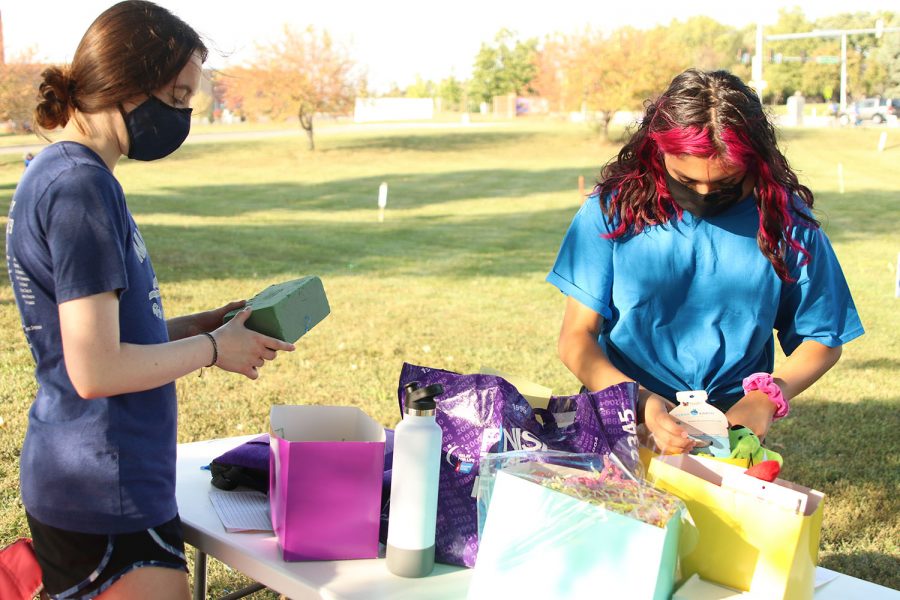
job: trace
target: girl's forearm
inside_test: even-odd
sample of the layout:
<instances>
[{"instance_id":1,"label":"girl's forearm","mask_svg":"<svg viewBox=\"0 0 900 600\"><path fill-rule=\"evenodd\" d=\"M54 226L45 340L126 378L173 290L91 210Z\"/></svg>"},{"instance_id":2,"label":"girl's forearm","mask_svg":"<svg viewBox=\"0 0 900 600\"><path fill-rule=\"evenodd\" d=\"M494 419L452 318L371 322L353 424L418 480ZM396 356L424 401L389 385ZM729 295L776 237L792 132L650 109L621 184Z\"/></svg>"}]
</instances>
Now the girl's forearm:
<instances>
[{"instance_id":1,"label":"girl's forearm","mask_svg":"<svg viewBox=\"0 0 900 600\"><path fill-rule=\"evenodd\" d=\"M838 362L842 352L842 346L830 347L811 340L801 343L789 357L772 374L775 381L781 388L786 399L791 400L808 388L820 378Z\"/></svg>"},{"instance_id":2,"label":"girl's forearm","mask_svg":"<svg viewBox=\"0 0 900 600\"><path fill-rule=\"evenodd\" d=\"M617 383L632 381L614 366L602 350L594 337L582 332L574 332L561 337L559 344L559 352L561 360L570 371L590 390L596 391Z\"/></svg>"},{"instance_id":3,"label":"girl's forearm","mask_svg":"<svg viewBox=\"0 0 900 600\"><path fill-rule=\"evenodd\" d=\"M142 345L122 343L117 349L106 353L95 360L84 361L76 365L67 364L70 378L80 396L89 399L152 389L166 384L197 369L210 364L213 354L212 342L205 336L195 336L164 344Z\"/></svg>"}]
</instances>

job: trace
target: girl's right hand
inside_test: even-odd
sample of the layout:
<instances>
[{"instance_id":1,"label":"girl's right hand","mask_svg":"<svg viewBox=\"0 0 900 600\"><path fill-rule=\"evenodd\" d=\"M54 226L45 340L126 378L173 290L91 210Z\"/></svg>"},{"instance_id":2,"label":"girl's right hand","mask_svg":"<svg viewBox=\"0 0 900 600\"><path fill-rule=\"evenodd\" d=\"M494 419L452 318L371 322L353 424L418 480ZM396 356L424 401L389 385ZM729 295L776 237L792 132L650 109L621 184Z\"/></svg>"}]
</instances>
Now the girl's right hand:
<instances>
[{"instance_id":1,"label":"girl's right hand","mask_svg":"<svg viewBox=\"0 0 900 600\"><path fill-rule=\"evenodd\" d=\"M295 345L252 331L244 326L251 313L251 308L246 308L236 314L234 318L211 333L216 340L218 355L215 365L224 370L241 374L253 380L257 379L259 375L258 371L268 360L272 360L276 357L277 351L294 351Z\"/></svg>"},{"instance_id":2,"label":"girl's right hand","mask_svg":"<svg viewBox=\"0 0 900 600\"><path fill-rule=\"evenodd\" d=\"M664 454L677 454L690 452L695 447L695 441L689 437L687 431L679 425L677 421L669 415L667 403L665 399L655 394L651 394L646 400L644 407L644 423L649 430L658 451Z\"/></svg>"}]
</instances>

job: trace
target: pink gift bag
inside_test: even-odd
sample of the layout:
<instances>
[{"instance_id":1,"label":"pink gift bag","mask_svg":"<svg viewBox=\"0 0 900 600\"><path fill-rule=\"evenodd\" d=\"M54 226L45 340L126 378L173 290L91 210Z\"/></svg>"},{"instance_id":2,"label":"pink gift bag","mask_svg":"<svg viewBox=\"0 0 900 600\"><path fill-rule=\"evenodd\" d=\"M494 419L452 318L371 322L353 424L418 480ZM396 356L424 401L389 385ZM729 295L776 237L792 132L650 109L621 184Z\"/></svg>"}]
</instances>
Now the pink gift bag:
<instances>
[{"instance_id":1,"label":"pink gift bag","mask_svg":"<svg viewBox=\"0 0 900 600\"><path fill-rule=\"evenodd\" d=\"M356 407L275 405L270 410L270 477L269 492L272 523L285 561L373 558L378 557L381 490L384 461L385 432L382 426Z\"/></svg>"}]
</instances>

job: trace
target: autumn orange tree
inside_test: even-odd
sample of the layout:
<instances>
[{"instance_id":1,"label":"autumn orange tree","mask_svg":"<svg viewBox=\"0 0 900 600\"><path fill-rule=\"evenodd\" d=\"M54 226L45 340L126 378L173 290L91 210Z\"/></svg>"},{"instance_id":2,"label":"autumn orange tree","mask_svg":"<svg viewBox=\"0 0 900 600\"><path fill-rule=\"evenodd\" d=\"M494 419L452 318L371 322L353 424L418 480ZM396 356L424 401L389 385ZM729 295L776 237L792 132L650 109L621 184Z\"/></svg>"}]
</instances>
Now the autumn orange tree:
<instances>
[{"instance_id":1,"label":"autumn orange tree","mask_svg":"<svg viewBox=\"0 0 900 600\"><path fill-rule=\"evenodd\" d=\"M314 119L317 114L330 113L343 114L350 109L363 80L356 72L356 66L344 49L334 41L327 31L318 31L312 25L300 31L285 25L282 38L272 43L258 46L255 58L246 66L229 70L222 80L226 87L226 102L232 106L239 103L242 113L252 115L264 115L274 119L283 119L293 116L298 117L301 127L306 131L310 150L314 149Z\"/></svg>"},{"instance_id":2,"label":"autumn orange tree","mask_svg":"<svg viewBox=\"0 0 900 600\"><path fill-rule=\"evenodd\" d=\"M16 130L20 131L28 129L31 123L32 113L37 103L40 74L46 66L32 61L32 52L26 53L0 65L0 122L12 121Z\"/></svg>"},{"instance_id":3,"label":"autumn orange tree","mask_svg":"<svg viewBox=\"0 0 900 600\"><path fill-rule=\"evenodd\" d=\"M644 31L624 26L607 35L595 30L586 30L578 34L548 38L537 59L538 73L534 85L540 94L565 110L572 110L582 106L596 113L604 135L608 136L610 120L617 110L639 110L644 100L659 94L677 73L689 65L663 27Z\"/></svg>"},{"instance_id":4,"label":"autumn orange tree","mask_svg":"<svg viewBox=\"0 0 900 600\"><path fill-rule=\"evenodd\" d=\"M628 26L615 30L601 45L594 45L595 51L599 52L600 61L588 61L588 83L586 94L588 104L603 115L601 121L604 133L608 138L608 129L612 115L618 110L628 109L633 110L640 108L645 100L659 95L669 84L674 76L690 65L664 29L660 27L649 30L639 30Z\"/></svg>"}]
</instances>

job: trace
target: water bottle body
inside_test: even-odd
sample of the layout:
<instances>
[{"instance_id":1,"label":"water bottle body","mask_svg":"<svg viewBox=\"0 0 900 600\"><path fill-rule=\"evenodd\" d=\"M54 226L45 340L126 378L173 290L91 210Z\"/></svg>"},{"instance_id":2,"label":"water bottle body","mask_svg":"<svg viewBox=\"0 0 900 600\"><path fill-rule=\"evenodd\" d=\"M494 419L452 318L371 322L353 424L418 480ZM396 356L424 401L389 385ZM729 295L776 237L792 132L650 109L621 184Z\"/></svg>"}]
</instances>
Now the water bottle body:
<instances>
[{"instance_id":1,"label":"water bottle body","mask_svg":"<svg viewBox=\"0 0 900 600\"><path fill-rule=\"evenodd\" d=\"M437 502L442 433L433 416L407 414L395 430L390 509L386 555L388 569L395 574L407 577L420 577L429 574L433 568Z\"/></svg>"}]
</instances>

